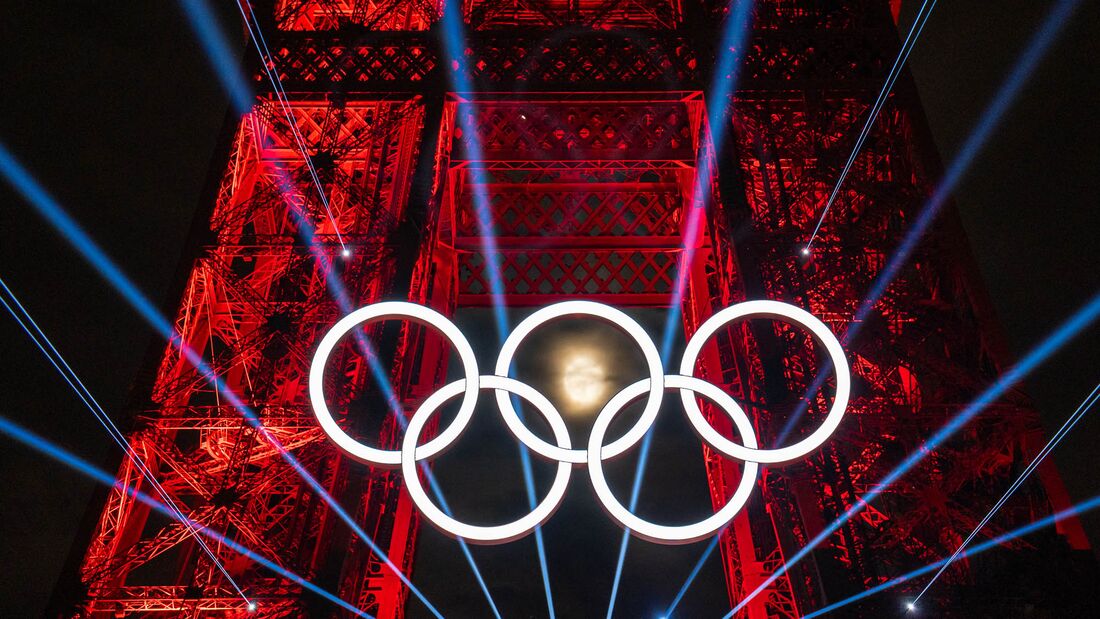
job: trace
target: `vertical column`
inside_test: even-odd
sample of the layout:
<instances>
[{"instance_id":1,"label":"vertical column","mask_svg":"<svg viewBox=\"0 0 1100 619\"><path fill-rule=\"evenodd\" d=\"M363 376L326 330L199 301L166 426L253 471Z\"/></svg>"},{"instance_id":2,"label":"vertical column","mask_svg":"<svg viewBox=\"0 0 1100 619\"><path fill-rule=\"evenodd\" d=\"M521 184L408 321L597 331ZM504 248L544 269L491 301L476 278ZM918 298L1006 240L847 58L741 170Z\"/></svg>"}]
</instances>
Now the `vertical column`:
<instances>
[{"instance_id":1,"label":"vertical column","mask_svg":"<svg viewBox=\"0 0 1100 619\"><path fill-rule=\"evenodd\" d=\"M731 195L734 201L742 191L739 177L729 168L730 156L715 160L709 131L701 131L698 174L705 175L710 198L703 207L708 216L704 217L696 238L684 238L684 243L696 248L683 305L685 327L689 335L716 311L752 296L741 270L737 241L731 231L739 229L730 215L733 207L722 202L724 195ZM768 474L765 469L760 486L763 501L752 500L724 533L720 546L732 604L737 603L763 583L783 561L784 553L778 532L790 527L789 523L778 524L770 502L775 491L767 482ZM755 381L746 360L758 358L764 346L757 338L762 336L767 342L768 332L745 324L735 324L722 331L703 350L697 371L735 396L754 420L758 436L768 420L767 412L750 404L762 401L766 385ZM752 619L772 617L797 617L799 607L789 577L778 579L744 609L744 615ZM723 505L733 493L741 474L741 467L703 446L713 503L716 509ZM701 401L713 427L727 435L734 433L731 420ZM685 204L695 204L695 196L690 194L698 184L692 178L689 192L685 191ZM729 148L728 143L716 146Z\"/></svg>"},{"instance_id":2,"label":"vertical column","mask_svg":"<svg viewBox=\"0 0 1100 619\"><path fill-rule=\"evenodd\" d=\"M440 252L437 245L439 200L434 191L443 109L441 93L434 92L419 100L423 110L423 121L418 129L416 162L409 179L408 205L400 221L385 240L394 253L385 297L427 305L445 314L450 314L454 308L453 262ZM449 346L431 330L394 322L382 325L375 343L379 359L388 360L389 378L406 415L445 377ZM397 472L353 464L356 475L364 479L357 494L350 498L371 525L369 529L379 532L390 559L406 575L411 576L417 526L414 509ZM409 591L395 573L365 549L350 551L342 564L343 575L340 589L348 599L357 599L364 608L368 606L376 608L379 619L403 617ZM403 422L390 414L381 428L382 445L389 450L399 448ZM388 405L375 384L359 401L360 407L378 413Z\"/></svg>"}]
</instances>

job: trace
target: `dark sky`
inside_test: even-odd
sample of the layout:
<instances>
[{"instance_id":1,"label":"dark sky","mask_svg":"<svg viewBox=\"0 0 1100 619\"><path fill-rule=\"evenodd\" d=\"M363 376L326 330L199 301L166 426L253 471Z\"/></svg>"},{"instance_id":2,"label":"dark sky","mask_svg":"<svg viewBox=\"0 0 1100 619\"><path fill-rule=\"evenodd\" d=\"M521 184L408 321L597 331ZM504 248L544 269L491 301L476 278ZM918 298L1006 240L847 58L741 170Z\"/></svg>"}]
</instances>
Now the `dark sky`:
<instances>
[{"instance_id":1,"label":"dark sky","mask_svg":"<svg viewBox=\"0 0 1100 619\"><path fill-rule=\"evenodd\" d=\"M166 298L207 173L228 104L175 2L9 1L0 32L0 137L155 301ZM966 228L1012 351L1022 352L1100 288L1093 252L1100 221L1097 206L1100 139L1093 116L1098 106L1098 3L1086 2L955 193ZM2 185L0 195L0 272L107 408L117 412L154 336L141 321L23 201ZM1007 0L998 3L940 2L910 62L943 159L949 161L1051 1ZM45 603L91 493L91 485L74 473L6 443L0 451L0 598L0 616L30 616ZM105 435L8 318L0 317L0 412L92 460L108 455ZM1026 383L1049 427L1058 425L1100 377L1100 329L1094 327L1055 357ZM1072 495L1079 501L1100 491L1094 475L1100 422L1095 416L1082 423L1055 455ZM639 543L631 551L644 564L671 561L667 571L681 577L676 558L651 559ZM593 577L606 591L606 556L599 555ZM493 571L494 586L509 587L507 570L498 566ZM1100 539L1100 518L1089 517L1093 539ZM641 572L626 580L647 587ZM688 602L706 608L705 593ZM523 577L537 580L537 571L523 568Z\"/></svg>"}]
</instances>

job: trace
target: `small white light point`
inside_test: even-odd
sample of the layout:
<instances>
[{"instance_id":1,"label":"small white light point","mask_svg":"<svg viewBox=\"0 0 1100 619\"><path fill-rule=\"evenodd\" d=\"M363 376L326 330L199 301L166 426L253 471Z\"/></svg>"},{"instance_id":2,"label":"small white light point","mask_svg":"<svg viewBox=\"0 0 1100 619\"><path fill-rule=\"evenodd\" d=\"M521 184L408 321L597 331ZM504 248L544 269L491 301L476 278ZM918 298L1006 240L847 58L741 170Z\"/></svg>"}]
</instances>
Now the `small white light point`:
<instances>
[{"instance_id":1,"label":"small white light point","mask_svg":"<svg viewBox=\"0 0 1100 619\"><path fill-rule=\"evenodd\" d=\"M257 609L257 603L253 601L249 601L247 605L247 610L250 612L255 612Z\"/></svg>"},{"instance_id":2,"label":"small white light point","mask_svg":"<svg viewBox=\"0 0 1100 619\"><path fill-rule=\"evenodd\" d=\"M916 610L916 606L914 602L910 602L906 603L906 608L908 612L913 612Z\"/></svg>"},{"instance_id":3,"label":"small white light point","mask_svg":"<svg viewBox=\"0 0 1100 619\"><path fill-rule=\"evenodd\" d=\"M810 251L808 247L803 247L800 253L804 256L808 256L810 253Z\"/></svg>"},{"instance_id":4,"label":"small white light point","mask_svg":"<svg viewBox=\"0 0 1100 619\"><path fill-rule=\"evenodd\" d=\"M344 248L342 251L342 257L347 258L351 256L351 250L348 248Z\"/></svg>"}]
</instances>

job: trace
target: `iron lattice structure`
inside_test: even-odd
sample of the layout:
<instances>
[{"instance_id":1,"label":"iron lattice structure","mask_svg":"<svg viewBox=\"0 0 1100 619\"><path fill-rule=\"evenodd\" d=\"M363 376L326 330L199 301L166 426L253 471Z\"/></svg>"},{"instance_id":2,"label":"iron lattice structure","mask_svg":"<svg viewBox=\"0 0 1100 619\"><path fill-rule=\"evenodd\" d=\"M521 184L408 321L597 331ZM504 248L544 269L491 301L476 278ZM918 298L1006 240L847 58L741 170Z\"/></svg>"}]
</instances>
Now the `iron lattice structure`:
<instances>
[{"instance_id":1,"label":"iron lattice structure","mask_svg":"<svg viewBox=\"0 0 1100 619\"><path fill-rule=\"evenodd\" d=\"M226 160L183 282L175 323L182 337L406 572L410 572L418 521L395 473L369 469L340 456L314 423L304 391L309 358L319 336L347 309L385 298L410 299L444 311L491 303L487 268L499 264L508 304L537 306L567 297L608 300L620 306L669 307L683 246L696 247L681 308L688 334L716 310L746 298L773 298L804 306L841 335L851 327L856 308L931 190L939 168L909 79L889 98L808 260L798 256L899 46L891 8L885 1L758 0L743 49L721 47L725 3L684 0L468 0L461 10L469 36L460 59L444 59L439 5L432 0L279 0L257 6L274 52L271 64L290 93L290 123L256 71L256 107L232 123ZM830 445L798 465L766 471L753 501L720 540L731 602L739 601L995 377L1007 361L955 216L950 211L879 302L848 349L857 385L850 415ZM199 523L223 532L380 618L402 617L407 594L397 577L357 540L279 455L175 349L168 347L143 386L129 441L185 512ZM1036 448L1038 420L1025 397L1013 392L744 609L751 619L793 617L948 554ZM94 511L67 586L58 592L62 614L85 616L244 616L247 610L180 525L165 521L115 488ZM820 368L806 336L779 323L732 327L704 352L699 372L736 395L753 417L763 444L772 444ZM444 375L443 344L415 327L372 330L399 397L409 409ZM215 549L260 607L251 617L332 616L333 608L228 550ZM384 405L363 356L350 347L334 357L331 407L343 412ZM1054 469L1043 467L1042 478L1011 502L987 534L1045 515L1068 502ZM738 466L704 450L713 502L723 504L739 477ZM742 54L736 89L724 99L713 97L715 57ZM371 442L395 446L397 425L388 415L383 422L346 421ZM703 224L694 238L685 238L686 215L699 187L707 188ZM1080 527L1071 519L1043 543L1087 547ZM973 561L961 561L948 574L962 588L982 585ZM300 134L328 198L329 218L293 137ZM492 221L498 255L485 257L477 217ZM809 400L809 425L825 410L829 388ZM124 461L118 480L148 489L134 468ZM475 91L453 93L453 72ZM1043 553L1037 542L1017 541L1017 550ZM340 258L337 229L354 252Z\"/></svg>"}]
</instances>

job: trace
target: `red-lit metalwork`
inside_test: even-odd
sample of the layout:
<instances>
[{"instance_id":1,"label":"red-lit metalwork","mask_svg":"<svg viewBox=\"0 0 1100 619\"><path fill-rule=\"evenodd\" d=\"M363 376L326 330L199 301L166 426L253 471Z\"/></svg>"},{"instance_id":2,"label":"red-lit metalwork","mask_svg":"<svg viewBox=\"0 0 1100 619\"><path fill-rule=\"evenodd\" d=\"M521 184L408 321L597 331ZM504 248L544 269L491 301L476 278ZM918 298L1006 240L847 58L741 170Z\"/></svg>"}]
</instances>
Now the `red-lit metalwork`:
<instances>
[{"instance_id":1,"label":"red-lit metalwork","mask_svg":"<svg viewBox=\"0 0 1100 619\"><path fill-rule=\"evenodd\" d=\"M302 98L293 102L292 115L327 192L332 218L324 211L282 114L265 97L240 121L210 221L214 241L193 264L175 323L183 342L202 353L215 373L258 414L266 427L332 493L359 516L363 526L400 566L407 566L415 530L409 507L390 474L352 475L361 481L348 482L351 465L337 455L319 430L307 405L304 384L313 339L342 313L333 293L341 285L352 306L376 299L386 290L389 255L384 249L403 214L417 156L424 109L416 98L397 101L336 101L331 98ZM304 485L299 476L179 352L169 346L162 358L147 410L142 411L130 440L171 494L198 524L233 533L240 542L310 579L329 579L328 587L379 617L396 615L406 596L396 577L341 533L333 515ZM247 608L196 550L185 528L151 516L148 509L116 489L111 492L86 554L81 575L88 592L81 611L93 615L220 611L243 614ZM259 606L261 616L294 616L305 609L300 588L270 577L233 553L218 548L218 553ZM360 358L348 359L339 380L360 393L368 374ZM354 253L346 260L334 244L334 221ZM334 554L345 555L349 568L325 577ZM119 477L143 487L129 463ZM306 234L316 235L313 248L303 241ZM392 422L381 431L392 439ZM389 505L384 513L368 506Z\"/></svg>"},{"instance_id":2,"label":"red-lit metalwork","mask_svg":"<svg viewBox=\"0 0 1100 619\"><path fill-rule=\"evenodd\" d=\"M681 306L688 334L717 309L751 297L770 297L804 306L842 334L852 322L856 306L927 195L938 169L909 83L890 97L808 260L796 251L808 236L896 49L896 2L756 1L738 89L727 99L725 142L712 145L705 95L718 40L725 4L687 0L472 0L463 6L469 37L463 58L445 64L438 45L439 3L429 0L280 0L258 7L273 47L272 64L290 92L291 112L329 199L329 219L281 111L267 94L237 124L206 229L210 231L183 288L175 323L182 337L259 414L265 426L346 506L403 571L410 571L417 520L393 473L352 464L327 443L306 407L305 374L314 341L343 312L337 298L355 307L387 297L410 299L446 312L492 302L474 196L486 196L508 304L527 307L578 296L636 308L669 306L684 246L696 248ZM881 301L848 351L857 383L850 416L827 448L795 466L768 469L759 484L762 500L751 502L720 540L731 600L740 600L996 375L1006 361L957 223L950 214ZM275 452L173 348L166 349L129 438L192 519L221 531L382 618L402 617L408 593L391 571L344 527ZM948 553L1002 489L1014 466L1033 452L1038 434L1037 418L1024 397L1014 393L915 471L743 611L751 619L789 617ZM77 615L107 617L169 612L194 616L240 616L247 612L181 527L160 519L119 491L108 494L81 561ZM764 445L772 442L819 368L805 336L778 324L729 328L704 352L698 372L734 393L753 417ZM419 329L372 330L400 399L414 404L444 376L446 357ZM394 446L396 421L357 426L348 411L384 405L363 358L350 347L335 360L333 408L371 442ZM331 610L226 549L215 548L266 617L332 614ZM1065 507L1064 491L1048 466L989 532ZM724 504L739 476L737 465L704 450L713 501ZM712 188L697 237L684 239L685 213L701 185ZM448 93L447 71L463 71L477 92ZM1060 529L1076 549L1087 544L1075 520ZM959 584L975 580L966 561L948 573ZM119 481L142 485L130 464L121 465ZM824 410L824 396L814 396L807 424ZM353 252L348 260L338 255L337 229Z\"/></svg>"}]
</instances>

